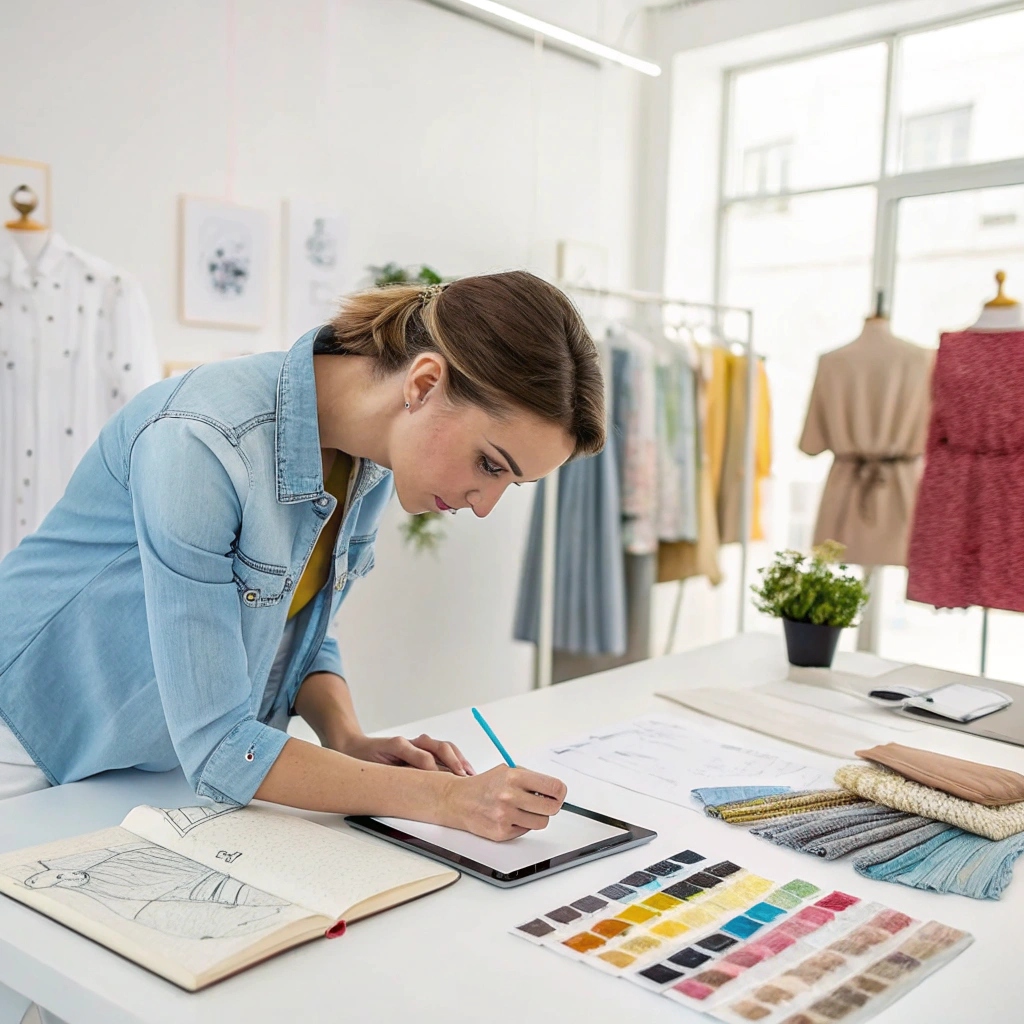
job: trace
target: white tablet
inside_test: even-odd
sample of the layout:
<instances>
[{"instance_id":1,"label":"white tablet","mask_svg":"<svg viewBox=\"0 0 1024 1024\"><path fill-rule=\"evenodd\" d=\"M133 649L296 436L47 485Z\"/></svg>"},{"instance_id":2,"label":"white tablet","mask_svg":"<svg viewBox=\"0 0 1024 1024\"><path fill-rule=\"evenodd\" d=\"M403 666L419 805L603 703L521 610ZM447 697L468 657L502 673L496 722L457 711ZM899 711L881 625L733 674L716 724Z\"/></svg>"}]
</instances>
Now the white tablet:
<instances>
[{"instance_id":1,"label":"white tablet","mask_svg":"<svg viewBox=\"0 0 1024 1024\"><path fill-rule=\"evenodd\" d=\"M656 832L570 804L563 804L561 810L551 818L547 827L505 842L487 840L464 831L431 824L395 818L352 816L344 819L354 827L456 868L497 886L510 887L649 842L656 837Z\"/></svg>"}]
</instances>

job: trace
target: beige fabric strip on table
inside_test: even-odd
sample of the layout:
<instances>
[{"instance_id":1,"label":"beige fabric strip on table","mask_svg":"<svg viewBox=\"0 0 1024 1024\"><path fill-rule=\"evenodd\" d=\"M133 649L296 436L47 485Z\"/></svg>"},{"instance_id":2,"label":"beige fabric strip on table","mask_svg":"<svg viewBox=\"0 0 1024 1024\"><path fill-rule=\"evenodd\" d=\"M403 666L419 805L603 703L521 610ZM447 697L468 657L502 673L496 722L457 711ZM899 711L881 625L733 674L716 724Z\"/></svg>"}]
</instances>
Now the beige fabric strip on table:
<instances>
[{"instance_id":1,"label":"beige fabric strip on table","mask_svg":"<svg viewBox=\"0 0 1024 1024\"><path fill-rule=\"evenodd\" d=\"M853 760L856 756L855 751L867 745L888 742L892 737L881 728L858 723L855 732L850 720L839 714L809 708L795 703L746 690L699 689L658 692L657 695L702 713L796 745L841 758Z\"/></svg>"}]
</instances>

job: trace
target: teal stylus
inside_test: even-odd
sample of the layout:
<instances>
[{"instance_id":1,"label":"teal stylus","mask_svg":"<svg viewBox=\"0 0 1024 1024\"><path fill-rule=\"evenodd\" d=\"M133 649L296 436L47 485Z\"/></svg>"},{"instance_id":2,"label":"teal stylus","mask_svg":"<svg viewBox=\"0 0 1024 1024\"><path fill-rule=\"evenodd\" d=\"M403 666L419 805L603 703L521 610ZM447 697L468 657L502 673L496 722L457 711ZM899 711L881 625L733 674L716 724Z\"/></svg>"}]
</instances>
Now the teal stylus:
<instances>
[{"instance_id":1,"label":"teal stylus","mask_svg":"<svg viewBox=\"0 0 1024 1024\"><path fill-rule=\"evenodd\" d=\"M487 722L479 711L474 706L471 710L474 717L497 749L509 767L516 767L515 763L503 745Z\"/></svg>"}]
</instances>

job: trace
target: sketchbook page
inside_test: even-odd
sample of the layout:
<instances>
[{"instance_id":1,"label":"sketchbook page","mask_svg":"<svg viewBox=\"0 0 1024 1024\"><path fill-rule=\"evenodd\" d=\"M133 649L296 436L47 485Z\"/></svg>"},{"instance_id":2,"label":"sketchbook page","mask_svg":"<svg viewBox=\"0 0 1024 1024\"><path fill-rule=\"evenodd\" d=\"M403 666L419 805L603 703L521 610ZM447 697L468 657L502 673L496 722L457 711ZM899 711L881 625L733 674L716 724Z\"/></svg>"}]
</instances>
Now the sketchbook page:
<instances>
[{"instance_id":1,"label":"sketchbook page","mask_svg":"<svg viewBox=\"0 0 1024 1024\"><path fill-rule=\"evenodd\" d=\"M555 762L590 777L701 812L704 806L690 795L692 790L704 787L750 786L787 786L794 790L832 788L834 772L841 762L811 754L801 759L740 743L728 742L670 715L651 715L607 727L549 748L548 755Z\"/></svg>"},{"instance_id":2,"label":"sketchbook page","mask_svg":"<svg viewBox=\"0 0 1024 1024\"><path fill-rule=\"evenodd\" d=\"M349 912L365 901L381 894L412 887L412 893L399 893L389 906L454 881L459 875L428 860L380 843L373 843L300 817L258 806L240 807L215 803L209 806L162 810L146 806L135 807L123 821L122 827L155 843L213 867L221 866L244 883L281 894L293 902L332 919L354 919Z\"/></svg>"},{"instance_id":3,"label":"sketchbook page","mask_svg":"<svg viewBox=\"0 0 1024 1024\"><path fill-rule=\"evenodd\" d=\"M194 990L228 961L247 962L246 954L263 945L283 947L322 931L324 918L292 903L150 842L123 829L116 828L9 853L0 857L0 890L183 987Z\"/></svg>"},{"instance_id":4,"label":"sketchbook page","mask_svg":"<svg viewBox=\"0 0 1024 1024\"><path fill-rule=\"evenodd\" d=\"M515 839L501 842L493 841L453 828L402 819L379 817L375 820L424 840L444 850L473 860L495 870L506 874L613 837L628 835L628 831L564 810L551 817L545 829L531 831Z\"/></svg>"}]
</instances>

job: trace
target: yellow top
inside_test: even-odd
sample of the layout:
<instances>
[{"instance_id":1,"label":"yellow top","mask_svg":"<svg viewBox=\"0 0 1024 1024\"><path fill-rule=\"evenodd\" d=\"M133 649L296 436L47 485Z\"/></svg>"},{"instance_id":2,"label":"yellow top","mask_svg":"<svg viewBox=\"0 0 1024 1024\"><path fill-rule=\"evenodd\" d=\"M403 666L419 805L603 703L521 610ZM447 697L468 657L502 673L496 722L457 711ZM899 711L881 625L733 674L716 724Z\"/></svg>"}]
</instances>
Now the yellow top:
<instances>
[{"instance_id":1,"label":"yellow top","mask_svg":"<svg viewBox=\"0 0 1024 1024\"><path fill-rule=\"evenodd\" d=\"M337 499L337 504L329 519L322 529L293 595L288 615L289 620L299 613L316 595L328 581L334 549L345 509L349 482L354 464L351 456L339 450L325 482L325 489Z\"/></svg>"}]
</instances>

